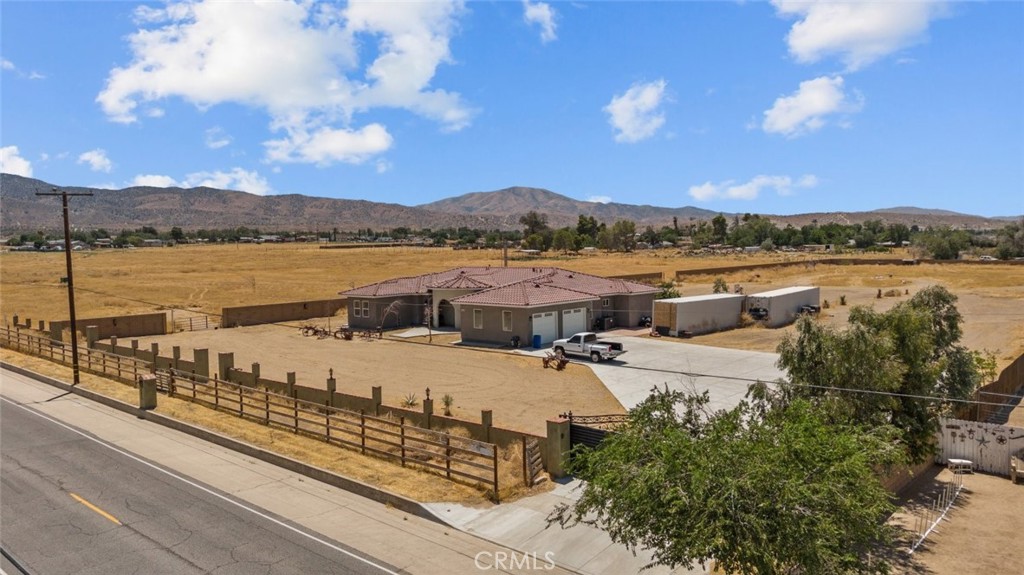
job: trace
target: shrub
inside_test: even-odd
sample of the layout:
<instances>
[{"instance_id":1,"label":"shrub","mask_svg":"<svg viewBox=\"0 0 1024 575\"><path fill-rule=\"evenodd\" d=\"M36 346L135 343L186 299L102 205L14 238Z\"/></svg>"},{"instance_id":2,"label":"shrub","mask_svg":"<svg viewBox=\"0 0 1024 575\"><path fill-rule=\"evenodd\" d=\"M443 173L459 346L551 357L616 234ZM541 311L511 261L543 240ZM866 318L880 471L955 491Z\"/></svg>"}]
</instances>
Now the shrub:
<instances>
[{"instance_id":1,"label":"shrub","mask_svg":"<svg viewBox=\"0 0 1024 575\"><path fill-rule=\"evenodd\" d=\"M418 404L418 399L415 393L409 393L401 400L401 405L404 407L416 407Z\"/></svg>"},{"instance_id":2,"label":"shrub","mask_svg":"<svg viewBox=\"0 0 1024 575\"><path fill-rule=\"evenodd\" d=\"M840 306L845 306L846 304L846 296L841 294L839 304L840 302Z\"/></svg>"},{"instance_id":3,"label":"shrub","mask_svg":"<svg viewBox=\"0 0 1024 575\"><path fill-rule=\"evenodd\" d=\"M452 416L451 409L454 403L454 399L452 395L446 393L442 398L442 402L444 409L444 416Z\"/></svg>"}]
</instances>

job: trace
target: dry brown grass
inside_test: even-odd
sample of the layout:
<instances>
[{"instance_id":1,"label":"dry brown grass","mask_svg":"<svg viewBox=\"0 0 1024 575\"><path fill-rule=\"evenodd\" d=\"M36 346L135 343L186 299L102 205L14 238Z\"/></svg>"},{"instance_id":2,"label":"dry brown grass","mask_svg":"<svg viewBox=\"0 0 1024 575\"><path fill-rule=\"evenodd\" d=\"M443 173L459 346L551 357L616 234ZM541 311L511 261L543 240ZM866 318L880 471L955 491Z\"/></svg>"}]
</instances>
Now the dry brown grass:
<instances>
[{"instance_id":1,"label":"dry brown grass","mask_svg":"<svg viewBox=\"0 0 1024 575\"><path fill-rule=\"evenodd\" d=\"M481 505L488 500L488 486L482 484L475 487L447 480L434 472L399 465L370 456L364 456L352 450L329 445L308 437L277 428L270 427L181 399L160 395L156 412L269 450L274 452L390 491L420 501L447 501ZM499 448L499 488L502 501L550 488L544 484L529 490L522 485L521 464L521 448L517 443ZM0 349L0 356L3 360L32 370L38 373L66 381L71 379L71 368L44 359L22 354L6 349ZM131 386L86 373L81 373L82 388L131 404L138 404L138 391ZM255 413L261 406L248 397L245 404ZM468 430L452 429L452 435L469 436Z\"/></svg>"}]
</instances>

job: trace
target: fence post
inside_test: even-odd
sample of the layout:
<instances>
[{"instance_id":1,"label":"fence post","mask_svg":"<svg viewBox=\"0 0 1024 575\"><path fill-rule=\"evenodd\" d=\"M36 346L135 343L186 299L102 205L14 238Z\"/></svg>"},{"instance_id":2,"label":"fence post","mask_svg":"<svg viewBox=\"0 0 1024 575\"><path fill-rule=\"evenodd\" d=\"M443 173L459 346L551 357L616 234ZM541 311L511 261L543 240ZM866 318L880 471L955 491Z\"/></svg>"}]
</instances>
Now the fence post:
<instances>
[{"instance_id":1,"label":"fence post","mask_svg":"<svg viewBox=\"0 0 1024 575\"><path fill-rule=\"evenodd\" d=\"M495 504L500 503L498 479L498 448L497 444L492 444L492 456L493 478L493 489Z\"/></svg>"},{"instance_id":2,"label":"fence post","mask_svg":"<svg viewBox=\"0 0 1024 575\"><path fill-rule=\"evenodd\" d=\"M219 387L218 380L215 376L214 380L214 387L215 409L219 408Z\"/></svg>"},{"instance_id":3,"label":"fence post","mask_svg":"<svg viewBox=\"0 0 1024 575\"><path fill-rule=\"evenodd\" d=\"M528 457L527 454L527 439L524 434L522 437L522 445L523 463L522 467L523 471L523 480L525 486L530 487L529 482L527 464Z\"/></svg>"},{"instance_id":4,"label":"fence post","mask_svg":"<svg viewBox=\"0 0 1024 575\"><path fill-rule=\"evenodd\" d=\"M230 381L230 371L234 366L234 357L233 352L220 352L218 355L218 377L223 380Z\"/></svg>"},{"instance_id":5,"label":"fence post","mask_svg":"<svg viewBox=\"0 0 1024 575\"><path fill-rule=\"evenodd\" d=\"M327 409L326 414L325 428L326 440L330 444L331 434L331 411Z\"/></svg>"},{"instance_id":6,"label":"fence post","mask_svg":"<svg viewBox=\"0 0 1024 575\"><path fill-rule=\"evenodd\" d=\"M445 433L445 456L446 476L450 481L451 477L451 459L450 438L450 434Z\"/></svg>"},{"instance_id":7,"label":"fence post","mask_svg":"<svg viewBox=\"0 0 1024 575\"><path fill-rule=\"evenodd\" d=\"M98 326L91 325L86 327L86 332L87 348L94 348L99 338L99 330Z\"/></svg>"},{"instance_id":8,"label":"fence post","mask_svg":"<svg viewBox=\"0 0 1024 575\"><path fill-rule=\"evenodd\" d=\"M433 411L433 399L423 399L423 409L424 419L425 425L424 425L427 429L431 429L431 422Z\"/></svg>"},{"instance_id":9,"label":"fence post","mask_svg":"<svg viewBox=\"0 0 1024 575\"><path fill-rule=\"evenodd\" d=\"M487 442L491 442L491 434L493 418L493 414L492 410L481 410L481 424L483 432L483 441Z\"/></svg>"},{"instance_id":10,"label":"fence post","mask_svg":"<svg viewBox=\"0 0 1024 575\"><path fill-rule=\"evenodd\" d=\"M361 453L365 456L366 436L365 419L365 415L364 410L360 410L360 425L361 447Z\"/></svg>"},{"instance_id":11,"label":"fence post","mask_svg":"<svg viewBox=\"0 0 1024 575\"><path fill-rule=\"evenodd\" d=\"M294 422L293 433L298 434L298 425L299 421L298 414L298 400L293 395L292 399L293 405L293 414Z\"/></svg>"},{"instance_id":12,"label":"fence post","mask_svg":"<svg viewBox=\"0 0 1024 575\"><path fill-rule=\"evenodd\" d=\"M180 364L181 350L180 346L172 346L172 369L176 370L180 370Z\"/></svg>"},{"instance_id":13,"label":"fence post","mask_svg":"<svg viewBox=\"0 0 1024 575\"><path fill-rule=\"evenodd\" d=\"M401 463L404 468L406 465L405 434L405 417L401 415L400 420L400 434L401 456Z\"/></svg>"},{"instance_id":14,"label":"fence post","mask_svg":"<svg viewBox=\"0 0 1024 575\"><path fill-rule=\"evenodd\" d=\"M194 372L202 377L204 381L210 376L210 368L209 349L193 349Z\"/></svg>"},{"instance_id":15,"label":"fence post","mask_svg":"<svg viewBox=\"0 0 1024 575\"><path fill-rule=\"evenodd\" d=\"M238 391L239 413L240 417L244 416L244 403L243 390L243 386L239 384L237 387Z\"/></svg>"},{"instance_id":16,"label":"fence post","mask_svg":"<svg viewBox=\"0 0 1024 575\"><path fill-rule=\"evenodd\" d=\"M382 404L382 386L372 386L372 400L374 407L374 416L380 416L380 408Z\"/></svg>"},{"instance_id":17,"label":"fence post","mask_svg":"<svg viewBox=\"0 0 1024 575\"><path fill-rule=\"evenodd\" d=\"M548 471L552 478L560 478L566 476L565 465L570 449L570 420L562 417L547 420L547 455L546 459Z\"/></svg>"},{"instance_id":18,"label":"fence post","mask_svg":"<svg viewBox=\"0 0 1024 575\"><path fill-rule=\"evenodd\" d=\"M334 407L335 402L334 397L336 389L336 380L333 376L333 370L332 368L330 377L326 381L328 400L328 406Z\"/></svg>"},{"instance_id":19,"label":"fence post","mask_svg":"<svg viewBox=\"0 0 1024 575\"><path fill-rule=\"evenodd\" d=\"M265 420L265 425L269 425L270 421L270 415L269 406L270 404L269 399L269 395L270 395L269 391L265 389L263 393L264 393Z\"/></svg>"}]
</instances>

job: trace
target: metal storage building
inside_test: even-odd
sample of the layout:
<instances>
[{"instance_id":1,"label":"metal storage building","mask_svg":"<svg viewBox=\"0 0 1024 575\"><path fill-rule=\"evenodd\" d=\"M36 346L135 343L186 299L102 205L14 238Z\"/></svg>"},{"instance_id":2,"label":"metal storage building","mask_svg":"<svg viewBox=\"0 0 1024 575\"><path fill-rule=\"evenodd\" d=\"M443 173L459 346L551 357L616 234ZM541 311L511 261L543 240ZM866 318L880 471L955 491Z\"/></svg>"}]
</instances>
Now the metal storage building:
<instances>
[{"instance_id":1,"label":"metal storage building","mask_svg":"<svg viewBox=\"0 0 1024 575\"><path fill-rule=\"evenodd\" d=\"M749 310L753 308L763 308L767 310L767 317L764 321L767 327L779 327L793 322L798 316L803 305L820 306L820 288L807 286L794 286L748 295L744 310Z\"/></svg>"},{"instance_id":2,"label":"metal storage building","mask_svg":"<svg viewBox=\"0 0 1024 575\"><path fill-rule=\"evenodd\" d=\"M655 300L653 305L652 322L654 329L672 336L677 336L684 332L695 335L734 328L738 326L745 296L741 294L708 294L710 295L693 296Z\"/></svg>"}]
</instances>

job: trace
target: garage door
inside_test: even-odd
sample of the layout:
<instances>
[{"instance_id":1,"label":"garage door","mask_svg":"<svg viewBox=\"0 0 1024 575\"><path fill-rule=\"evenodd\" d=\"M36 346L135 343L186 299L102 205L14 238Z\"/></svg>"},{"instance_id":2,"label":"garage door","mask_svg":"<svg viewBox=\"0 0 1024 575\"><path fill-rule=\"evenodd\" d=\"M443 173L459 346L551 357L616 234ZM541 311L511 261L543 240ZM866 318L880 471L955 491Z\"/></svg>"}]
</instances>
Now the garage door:
<instances>
[{"instance_id":1,"label":"garage door","mask_svg":"<svg viewBox=\"0 0 1024 575\"><path fill-rule=\"evenodd\" d=\"M557 339L557 334L558 324L556 312L533 313L532 320L532 335L540 335L542 344L547 344Z\"/></svg>"},{"instance_id":2,"label":"garage door","mask_svg":"<svg viewBox=\"0 0 1024 575\"><path fill-rule=\"evenodd\" d=\"M586 308L562 310L562 337L567 338L579 332L587 331L586 312Z\"/></svg>"}]
</instances>

